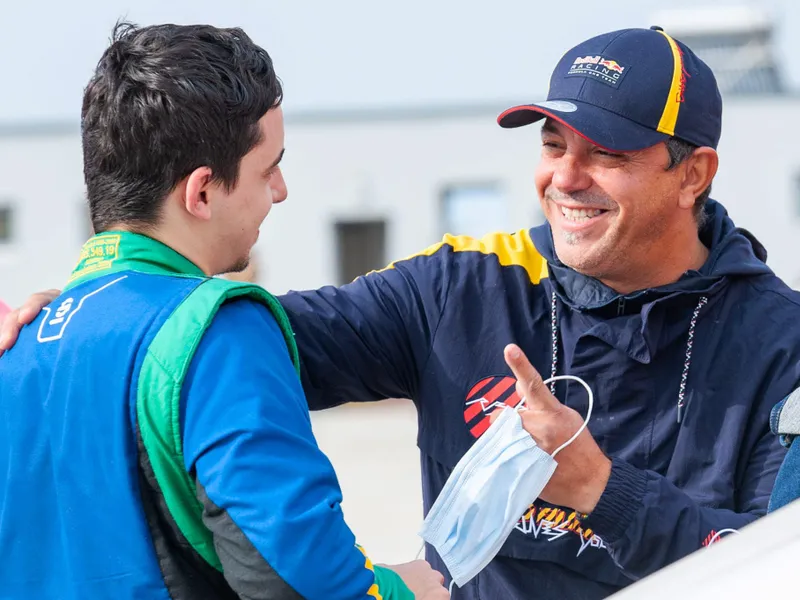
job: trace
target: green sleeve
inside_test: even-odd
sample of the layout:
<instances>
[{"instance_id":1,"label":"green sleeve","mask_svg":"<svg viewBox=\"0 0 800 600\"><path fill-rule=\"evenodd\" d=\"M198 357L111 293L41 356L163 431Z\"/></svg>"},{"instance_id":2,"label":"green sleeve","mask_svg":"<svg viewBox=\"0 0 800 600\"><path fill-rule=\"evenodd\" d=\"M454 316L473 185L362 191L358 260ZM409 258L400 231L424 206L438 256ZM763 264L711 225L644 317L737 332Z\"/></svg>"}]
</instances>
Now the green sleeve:
<instances>
[{"instance_id":1,"label":"green sleeve","mask_svg":"<svg viewBox=\"0 0 800 600\"><path fill-rule=\"evenodd\" d=\"M397 573L387 568L374 565L375 583L377 584L379 592L383 600L414 600L415 596L411 590L406 585Z\"/></svg>"}]
</instances>

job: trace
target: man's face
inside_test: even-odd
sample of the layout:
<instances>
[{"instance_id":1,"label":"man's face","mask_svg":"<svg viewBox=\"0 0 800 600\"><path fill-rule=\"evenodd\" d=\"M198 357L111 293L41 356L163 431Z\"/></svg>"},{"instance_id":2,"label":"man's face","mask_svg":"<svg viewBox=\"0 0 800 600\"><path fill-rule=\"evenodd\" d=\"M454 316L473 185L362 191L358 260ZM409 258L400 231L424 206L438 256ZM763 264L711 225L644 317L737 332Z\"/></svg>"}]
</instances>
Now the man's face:
<instances>
[{"instance_id":1,"label":"man's face","mask_svg":"<svg viewBox=\"0 0 800 600\"><path fill-rule=\"evenodd\" d=\"M247 267L251 251L259 236L259 229L273 205L285 201L288 191L279 164L284 152L284 129L282 109L278 106L268 111L259 121L262 141L241 159L237 184L231 191L216 190L223 195L215 204L221 209L215 212L215 228L225 259L221 272L239 272Z\"/></svg>"},{"instance_id":2,"label":"man's face","mask_svg":"<svg viewBox=\"0 0 800 600\"><path fill-rule=\"evenodd\" d=\"M586 275L605 280L625 276L640 257L662 254L666 260L670 252L668 233L682 213L678 205L681 181L679 170L666 170L669 158L665 144L660 143L643 151L616 153L596 146L562 124L548 118L542 128L542 156L535 175L536 185L544 213L552 229L556 252L561 262Z\"/></svg>"}]
</instances>

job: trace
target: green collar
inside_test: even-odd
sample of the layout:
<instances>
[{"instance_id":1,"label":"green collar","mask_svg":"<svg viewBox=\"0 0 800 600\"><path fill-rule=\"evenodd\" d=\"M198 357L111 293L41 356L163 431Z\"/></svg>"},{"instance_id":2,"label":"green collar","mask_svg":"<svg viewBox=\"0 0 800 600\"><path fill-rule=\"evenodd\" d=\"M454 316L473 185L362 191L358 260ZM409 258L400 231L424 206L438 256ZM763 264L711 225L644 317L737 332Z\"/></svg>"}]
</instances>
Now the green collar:
<instances>
[{"instance_id":1,"label":"green collar","mask_svg":"<svg viewBox=\"0 0 800 600\"><path fill-rule=\"evenodd\" d=\"M202 270L186 258L161 242L143 235L124 231L112 231L96 235L89 239L82 248L79 262L68 281L65 290L92 279L112 273L127 270L153 274L183 275L197 277L206 277Z\"/></svg>"}]
</instances>

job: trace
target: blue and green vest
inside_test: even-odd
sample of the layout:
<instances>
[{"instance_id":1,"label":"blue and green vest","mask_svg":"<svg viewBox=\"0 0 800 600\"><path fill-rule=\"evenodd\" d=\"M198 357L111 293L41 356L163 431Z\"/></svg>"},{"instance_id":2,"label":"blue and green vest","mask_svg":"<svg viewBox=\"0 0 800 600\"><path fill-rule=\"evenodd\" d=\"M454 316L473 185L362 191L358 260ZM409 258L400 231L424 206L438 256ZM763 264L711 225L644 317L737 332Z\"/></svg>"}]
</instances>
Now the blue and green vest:
<instances>
[{"instance_id":1,"label":"blue and green vest","mask_svg":"<svg viewBox=\"0 0 800 600\"><path fill-rule=\"evenodd\" d=\"M65 290L22 335L17 345L0 360L0 471L8 474L0 494L0 545L7 557L0 569L0 598L130 598L213 599L238 597L228 583L211 532L204 523L204 510L193 475L185 467L180 421L182 385L201 339L224 302L246 296L266 306L280 327L295 370L299 372L297 348L286 314L273 296L259 286L208 277L185 257L149 237L127 232L108 232L89 239ZM376 590L382 583L383 599L410 597L397 577L375 567ZM281 581L281 591L265 598L300 598Z\"/></svg>"}]
</instances>

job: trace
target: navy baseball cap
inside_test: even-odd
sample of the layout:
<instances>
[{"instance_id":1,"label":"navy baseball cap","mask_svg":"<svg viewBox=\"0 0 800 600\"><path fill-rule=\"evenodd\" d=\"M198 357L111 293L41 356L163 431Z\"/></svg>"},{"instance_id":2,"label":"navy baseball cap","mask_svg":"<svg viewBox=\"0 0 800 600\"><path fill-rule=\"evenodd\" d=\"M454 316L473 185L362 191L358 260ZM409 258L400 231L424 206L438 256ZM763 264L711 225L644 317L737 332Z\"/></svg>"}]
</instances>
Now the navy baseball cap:
<instances>
[{"instance_id":1,"label":"navy baseball cap","mask_svg":"<svg viewBox=\"0 0 800 600\"><path fill-rule=\"evenodd\" d=\"M695 145L717 148L721 133L722 99L712 70L686 46L668 35L659 26L648 29L639 28L619 30L592 38L576 46L564 55L553 72L546 101L509 108L498 117L498 124L505 128L521 127L549 117L565 125L597 146L618 152L642 150L674 136Z\"/></svg>"}]
</instances>

